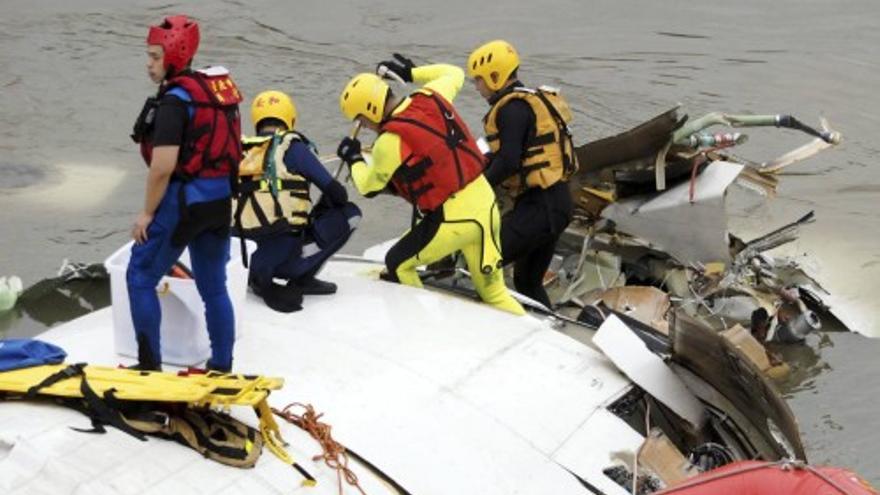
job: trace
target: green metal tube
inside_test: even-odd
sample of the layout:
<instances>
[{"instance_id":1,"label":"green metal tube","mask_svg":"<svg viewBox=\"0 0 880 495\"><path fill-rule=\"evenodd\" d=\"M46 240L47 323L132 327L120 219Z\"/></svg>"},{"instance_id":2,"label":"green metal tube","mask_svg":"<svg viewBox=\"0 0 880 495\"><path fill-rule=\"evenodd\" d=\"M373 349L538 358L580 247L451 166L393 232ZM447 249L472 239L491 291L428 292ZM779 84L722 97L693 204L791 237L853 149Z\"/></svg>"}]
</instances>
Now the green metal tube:
<instances>
[{"instance_id":1,"label":"green metal tube","mask_svg":"<svg viewBox=\"0 0 880 495\"><path fill-rule=\"evenodd\" d=\"M770 126L779 126L780 115L732 115L719 112L712 112L701 117L690 121L673 133L673 142L677 144L687 144L679 141L685 141L689 136L706 128L716 125L722 125L730 127L747 127Z\"/></svg>"}]
</instances>

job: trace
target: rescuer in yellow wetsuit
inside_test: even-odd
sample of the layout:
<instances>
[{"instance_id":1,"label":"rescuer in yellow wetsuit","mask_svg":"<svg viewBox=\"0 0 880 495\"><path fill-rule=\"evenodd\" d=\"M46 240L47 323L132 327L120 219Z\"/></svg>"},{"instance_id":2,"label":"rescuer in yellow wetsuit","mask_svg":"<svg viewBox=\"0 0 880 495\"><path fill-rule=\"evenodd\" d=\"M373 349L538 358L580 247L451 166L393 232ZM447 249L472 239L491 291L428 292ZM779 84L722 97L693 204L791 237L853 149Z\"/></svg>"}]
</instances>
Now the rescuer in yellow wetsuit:
<instances>
[{"instance_id":1,"label":"rescuer in yellow wetsuit","mask_svg":"<svg viewBox=\"0 0 880 495\"><path fill-rule=\"evenodd\" d=\"M340 95L341 112L349 119L357 121L379 134L372 148L372 163L364 162L358 139L347 137L339 144L338 155L350 168L352 180L360 193L368 197L389 190L413 204L413 226L389 251L385 260L389 279L417 287L423 286L415 267L428 264L461 250L477 292L484 301L500 309L516 314L524 314L523 308L506 289L500 267L500 217L494 193L482 173L485 163L469 130L450 102L459 93L464 81L464 71L452 65L440 64L415 67L410 60L395 54L395 60L380 63L406 81L424 85L420 89L403 98L396 96L382 79L374 74L364 73L354 76Z\"/></svg>"}]
</instances>

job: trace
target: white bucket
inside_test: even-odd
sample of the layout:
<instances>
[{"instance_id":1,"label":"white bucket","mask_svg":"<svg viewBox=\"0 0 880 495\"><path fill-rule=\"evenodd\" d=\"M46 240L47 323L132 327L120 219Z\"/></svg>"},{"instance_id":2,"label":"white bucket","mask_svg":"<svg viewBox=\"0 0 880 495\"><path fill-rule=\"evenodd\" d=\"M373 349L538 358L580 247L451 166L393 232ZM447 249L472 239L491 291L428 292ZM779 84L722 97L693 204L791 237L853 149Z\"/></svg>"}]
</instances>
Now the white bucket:
<instances>
[{"instance_id":1,"label":"white bucket","mask_svg":"<svg viewBox=\"0 0 880 495\"><path fill-rule=\"evenodd\" d=\"M160 330L163 363L181 366L197 365L206 361L211 355L209 338L206 327L204 305L198 293L194 280L166 276L161 279L157 288L162 315ZM137 345L130 310L126 278L126 273L133 241L120 248L105 261L105 266L110 275L115 347L115 353L137 358ZM235 312L235 337L237 341L242 335L241 316L246 293L248 273L242 264L239 239L233 238L231 243L230 258L226 267L228 292ZM179 259L187 268L191 266L187 248ZM248 242L247 251L252 254L256 244Z\"/></svg>"}]
</instances>

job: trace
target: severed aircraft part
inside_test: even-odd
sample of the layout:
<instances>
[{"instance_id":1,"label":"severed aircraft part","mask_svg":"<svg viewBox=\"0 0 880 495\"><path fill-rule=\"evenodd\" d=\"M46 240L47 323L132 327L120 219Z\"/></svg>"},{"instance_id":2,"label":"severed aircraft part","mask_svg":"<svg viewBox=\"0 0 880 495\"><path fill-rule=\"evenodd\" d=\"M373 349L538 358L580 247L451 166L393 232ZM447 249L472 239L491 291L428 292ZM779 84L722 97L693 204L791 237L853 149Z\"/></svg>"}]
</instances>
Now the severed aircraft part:
<instances>
[{"instance_id":1,"label":"severed aircraft part","mask_svg":"<svg viewBox=\"0 0 880 495\"><path fill-rule=\"evenodd\" d=\"M614 222L618 230L647 240L683 263L698 262L727 261L730 257L726 241L727 231L727 216L724 203L726 190L742 169L742 165L726 162L713 162L696 178L692 202L688 184L680 184L660 194L646 200L642 198L631 198L612 204L603 211L602 216Z\"/></svg>"}]
</instances>

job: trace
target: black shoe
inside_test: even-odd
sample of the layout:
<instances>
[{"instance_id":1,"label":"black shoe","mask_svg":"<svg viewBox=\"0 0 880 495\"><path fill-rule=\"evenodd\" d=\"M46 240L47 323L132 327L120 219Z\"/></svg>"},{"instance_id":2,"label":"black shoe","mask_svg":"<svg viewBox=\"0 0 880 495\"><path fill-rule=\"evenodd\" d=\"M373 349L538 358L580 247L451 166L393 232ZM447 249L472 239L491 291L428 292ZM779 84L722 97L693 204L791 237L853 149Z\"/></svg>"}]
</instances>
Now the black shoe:
<instances>
[{"instance_id":1,"label":"black shoe","mask_svg":"<svg viewBox=\"0 0 880 495\"><path fill-rule=\"evenodd\" d=\"M262 298L269 308L279 312L289 313L301 310L303 297L301 292L295 287L286 287L273 282L266 286L262 286L258 284L249 284L254 293Z\"/></svg>"},{"instance_id":2,"label":"black shoe","mask_svg":"<svg viewBox=\"0 0 880 495\"><path fill-rule=\"evenodd\" d=\"M313 277L308 279L302 279L290 280L287 285L289 287L295 287L304 295L329 295L337 292L337 285L331 282L323 281Z\"/></svg>"},{"instance_id":3,"label":"black shoe","mask_svg":"<svg viewBox=\"0 0 880 495\"><path fill-rule=\"evenodd\" d=\"M212 371L216 372L225 373L231 373L231 366L227 368L218 366L214 364L209 360L205 366L205 371L208 372Z\"/></svg>"},{"instance_id":4,"label":"black shoe","mask_svg":"<svg viewBox=\"0 0 880 495\"><path fill-rule=\"evenodd\" d=\"M398 278L390 273L387 269L382 269L379 275L379 279L387 282L396 283L400 283Z\"/></svg>"}]
</instances>

